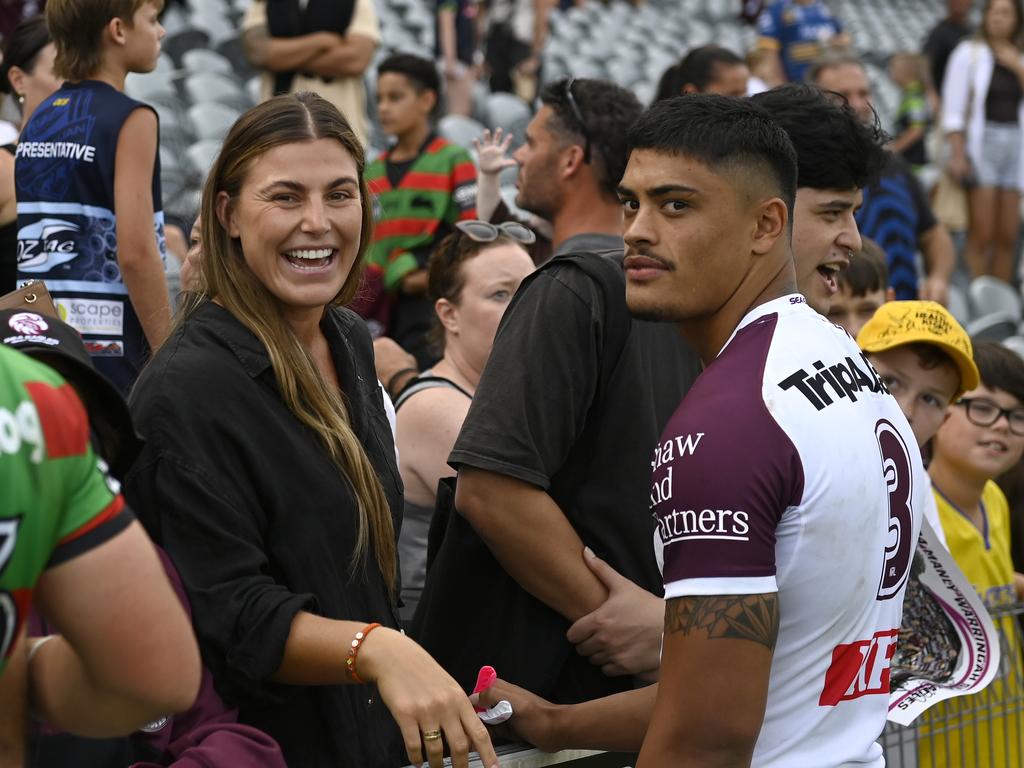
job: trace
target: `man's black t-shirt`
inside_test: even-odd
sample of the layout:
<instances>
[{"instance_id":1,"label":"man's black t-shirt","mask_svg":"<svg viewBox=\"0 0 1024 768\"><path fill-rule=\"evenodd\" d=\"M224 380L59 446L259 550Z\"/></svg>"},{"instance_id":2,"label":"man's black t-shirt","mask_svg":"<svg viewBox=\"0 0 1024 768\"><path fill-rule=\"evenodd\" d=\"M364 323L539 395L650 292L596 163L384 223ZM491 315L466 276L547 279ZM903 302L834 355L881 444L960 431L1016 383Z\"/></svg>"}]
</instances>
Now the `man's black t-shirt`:
<instances>
[{"instance_id":1,"label":"man's black t-shirt","mask_svg":"<svg viewBox=\"0 0 1024 768\"><path fill-rule=\"evenodd\" d=\"M969 27L959 25L948 19L943 19L930 33L922 49L929 59L932 78L935 88L941 93L946 67L951 53L970 31Z\"/></svg>"},{"instance_id":2,"label":"man's black t-shirt","mask_svg":"<svg viewBox=\"0 0 1024 768\"><path fill-rule=\"evenodd\" d=\"M661 429L699 372L699 360L671 325L633 321L626 306L622 240L610 236L586 235L569 239L549 261L523 283L502 319L489 360L449 462L453 467L470 466L514 477L547 490L585 543L623 575L653 593L661 594L662 586L653 548L655 526L649 510L650 456ZM608 678L572 649L564 637L570 623L512 583L510 589L489 592L490 605L473 605L457 628L460 643L445 643L436 623L441 617L422 610L420 639L460 682L472 685L478 666L491 663L503 678L558 701L584 700L632 687L630 678ZM486 627L494 622L508 629L500 649ZM478 575L492 585L512 578L503 573ZM461 599L454 595L435 595L435 605ZM472 637L479 627L480 644Z\"/></svg>"}]
</instances>

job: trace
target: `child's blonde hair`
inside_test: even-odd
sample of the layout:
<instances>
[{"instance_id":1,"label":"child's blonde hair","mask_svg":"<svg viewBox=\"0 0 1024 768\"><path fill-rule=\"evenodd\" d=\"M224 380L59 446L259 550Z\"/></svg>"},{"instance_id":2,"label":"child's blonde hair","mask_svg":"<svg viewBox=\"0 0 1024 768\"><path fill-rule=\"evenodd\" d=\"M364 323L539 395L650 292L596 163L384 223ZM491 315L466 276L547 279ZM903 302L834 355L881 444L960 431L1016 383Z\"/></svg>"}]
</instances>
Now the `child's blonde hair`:
<instances>
[{"instance_id":1,"label":"child's blonde hair","mask_svg":"<svg viewBox=\"0 0 1024 768\"><path fill-rule=\"evenodd\" d=\"M113 18L120 18L131 27L136 12L146 4L153 3L159 10L163 5L163 0L48 0L45 12L46 21L56 48L54 71L58 77L74 82L86 79L97 72L102 67L103 59L102 35L104 29Z\"/></svg>"}]
</instances>

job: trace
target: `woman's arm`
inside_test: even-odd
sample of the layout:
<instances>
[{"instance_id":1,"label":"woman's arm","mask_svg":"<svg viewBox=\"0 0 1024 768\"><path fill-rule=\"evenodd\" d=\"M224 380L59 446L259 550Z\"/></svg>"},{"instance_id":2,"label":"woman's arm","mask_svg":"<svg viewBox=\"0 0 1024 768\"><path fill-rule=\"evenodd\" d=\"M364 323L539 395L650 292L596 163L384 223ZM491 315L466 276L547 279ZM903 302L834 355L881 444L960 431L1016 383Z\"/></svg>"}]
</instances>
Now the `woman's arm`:
<instances>
[{"instance_id":1,"label":"woman's arm","mask_svg":"<svg viewBox=\"0 0 1024 768\"><path fill-rule=\"evenodd\" d=\"M418 766L427 758L432 766L440 766L443 755L441 739L423 741L422 734L440 729L451 751L453 766L467 766L469 750L476 750L486 766L498 766L498 761L486 730L475 713L465 692L420 646L400 632L380 626L365 636L356 656L355 671L362 680L376 685L382 699L401 729L410 761ZM293 620L281 665L273 677L276 682L294 685L350 684L356 682L348 674L345 663L352 640L366 626L363 622L331 620L302 611Z\"/></svg>"},{"instance_id":2,"label":"woman's arm","mask_svg":"<svg viewBox=\"0 0 1024 768\"><path fill-rule=\"evenodd\" d=\"M451 452L469 408L470 399L458 391L440 387L418 393L405 402L398 412L397 425L398 452L401 460L400 469L407 499L414 503L429 506L434 504L438 481L444 477L454 476L455 472L447 463L447 458Z\"/></svg>"}]
</instances>

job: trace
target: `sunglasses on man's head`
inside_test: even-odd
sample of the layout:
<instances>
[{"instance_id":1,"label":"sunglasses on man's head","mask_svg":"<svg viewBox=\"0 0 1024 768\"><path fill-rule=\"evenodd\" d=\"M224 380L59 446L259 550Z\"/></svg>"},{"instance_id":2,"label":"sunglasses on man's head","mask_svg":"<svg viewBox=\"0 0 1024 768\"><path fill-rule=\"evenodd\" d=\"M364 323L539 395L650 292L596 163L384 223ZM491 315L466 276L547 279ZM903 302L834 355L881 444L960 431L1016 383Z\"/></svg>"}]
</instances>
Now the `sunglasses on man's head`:
<instances>
[{"instance_id":1,"label":"sunglasses on man's head","mask_svg":"<svg viewBox=\"0 0 1024 768\"><path fill-rule=\"evenodd\" d=\"M496 224L480 220L469 220L456 223L455 228L475 242L484 243L493 242L503 235L519 243L526 245L533 244L536 240L536 235L532 230L525 226L516 222L507 222Z\"/></svg>"}]
</instances>

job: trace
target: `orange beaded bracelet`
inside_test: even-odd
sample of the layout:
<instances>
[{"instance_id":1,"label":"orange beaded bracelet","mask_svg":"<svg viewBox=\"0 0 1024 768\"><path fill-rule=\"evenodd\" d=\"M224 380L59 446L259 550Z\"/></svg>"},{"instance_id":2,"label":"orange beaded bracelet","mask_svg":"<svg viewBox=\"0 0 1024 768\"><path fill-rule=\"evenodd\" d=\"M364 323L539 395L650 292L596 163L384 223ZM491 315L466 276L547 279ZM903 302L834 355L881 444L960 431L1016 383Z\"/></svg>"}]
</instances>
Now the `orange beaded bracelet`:
<instances>
[{"instance_id":1,"label":"orange beaded bracelet","mask_svg":"<svg viewBox=\"0 0 1024 768\"><path fill-rule=\"evenodd\" d=\"M365 682L358 675L356 669L356 664L359 650L362 643L373 630L381 626L379 623L374 622L367 625L361 631L357 632L351 642L347 657L345 661L346 671L353 681L361 684Z\"/></svg>"}]
</instances>

